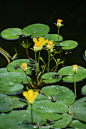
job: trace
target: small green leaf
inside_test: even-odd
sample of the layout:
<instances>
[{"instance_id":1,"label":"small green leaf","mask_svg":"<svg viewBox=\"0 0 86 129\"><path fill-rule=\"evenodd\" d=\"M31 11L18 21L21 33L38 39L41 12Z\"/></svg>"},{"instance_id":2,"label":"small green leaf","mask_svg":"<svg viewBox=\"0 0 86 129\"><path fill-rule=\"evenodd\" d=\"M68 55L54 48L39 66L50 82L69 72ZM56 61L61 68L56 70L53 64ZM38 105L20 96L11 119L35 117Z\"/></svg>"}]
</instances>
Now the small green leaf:
<instances>
[{"instance_id":1,"label":"small green leaf","mask_svg":"<svg viewBox=\"0 0 86 129\"><path fill-rule=\"evenodd\" d=\"M26 72L27 74L31 73L30 66L28 66L29 63L30 65L30 63L29 59L20 59L16 60L12 62L7 66L7 70L10 72L19 72L25 74L25 73L22 68L22 63L27 63L27 71ZM17 69L16 66L19 66Z\"/></svg>"},{"instance_id":2,"label":"small green leaf","mask_svg":"<svg viewBox=\"0 0 86 129\"><path fill-rule=\"evenodd\" d=\"M70 108L69 113L72 114L73 117L80 120L84 122L86 122L86 97L84 97L76 101L75 102L75 103L68 108Z\"/></svg>"},{"instance_id":3,"label":"small green leaf","mask_svg":"<svg viewBox=\"0 0 86 129\"><path fill-rule=\"evenodd\" d=\"M55 122L52 126L52 127L57 128L64 128L71 123L73 118L72 117L72 116L66 113L65 113L61 116L63 116L62 119L61 119L57 121L55 121Z\"/></svg>"},{"instance_id":4,"label":"small green leaf","mask_svg":"<svg viewBox=\"0 0 86 129\"><path fill-rule=\"evenodd\" d=\"M41 101L37 101L33 103L33 112L38 113L36 114L43 113L54 113L52 112L59 113L65 113L69 110L68 109L67 105L66 105L63 103L59 101L55 102L51 102L50 100L42 100L42 103ZM28 110L30 111L31 109L30 104L27 109Z\"/></svg>"},{"instance_id":5,"label":"small green leaf","mask_svg":"<svg viewBox=\"0 0 86 129\"><path fill-rule=\"evenodd\" d=\"M17 72L17 75L16 72L8 72L4 73L0 73L0 93L14 93L19 91L23 89L23 85L19 83L22 83L22 81L25 82L27 82L26 77L26 75L21 73ZM28 76L28 81L30 81L30 79Z\"/></svg>"},{"instance_id":6,"label":"small green leaf","mask_svg":"<svg viewBox=\"0 0 86 129\"><path fill-rule=\"evenodd\" d=\"M43 80L43 82L48 83L53 83L57 82L61 80L62 76L60 75L56 78L52 77L56 74L58 73L56 72L51 72L43 74L42 78Z\"/></svg>"},{"instance_id":7,"label":"small green leaf","mask_svg":"<svg viewBox=\"0 0 86 129\"><path fill-rule=\"evenodd\" d=\"M8 28L4 30L1 32L2 39L3 38L7 40L15 40L19 38L19 35L23 34L22 33L20 28Z\"/></svg>"},{"instance_id":8,"label":"small green leaf","mask_svg":"<svg viewBox=\"0 0 86 129\"><path fill-rule=\"evenodd\" d=\"M86 85L82 87L82 90L81 90L84 95L86 95Z\"/></svg>"},{"instance_id":9,"label":"small green leaf","mask_svg":"<svg viewBox=\"0 0 86 129\"><path fill-rule=\"evenodd\" d=\"M51 41L58 41L58 35L56 34L46 34L44 37L45 40L49 39L47 40ZM63 38L60 34L59 36L59 41L62 41L63 39Z\"/></svg>"},{"instance_id":10,"label":"small green leaf","mask_svg":"<svg viewBox=\"0 0 86 129\"><path fill-rule=\"evenodd\" d=\"M50 85L52 86L47 86L42 88L41 91L41 92L49 98L51 99L51 97L53 94L56 99L58 103L59 101L69 106L70 105L75 101L75 97L73 92L69 89L64 86L54 85Z\"/></svg>"},{"instance_id":11,"label":"small green leaf","mask_svg":"<svg viewBox=\"0 0 86 129\"><path fill-rule=\"evenodd\" d=\"M78 46L78 43L76 41L70 40L66 40L62 42L61 41L60 46L62 46L63 51L64 50L68 50L73 49Z\"/></svg>"},{"instance_id":12,"label":"small green leaf","mask_svg":"<svg viewBox=\"0 0 86 129\"><path fill-rule=\"evenodd\" d=\"M7 69L7 67L3 68L0 68L0 73L3 73L8 72Z\"/></svg>"},{"instance_id":13,"label":"small green leaf","mask_svg":"<svg viewBox=\"0 0 86 129\"><path fill-rule=\"evenodd\" d=\"M72 129L86 129L86 124L81 122L82 121L77 120L73 120L71 124L69 126L74 128Z\"/></svg>"},{"instance_id":14,"label":"small green leaf","mask_svg":"<svg viewBox=\"0 0 86 129\"><path fill-rule=\"evenodd\" d=\"M63 78L63 80L66 82L74 82L74 77L73 66L67 66L62 68L57 72L60 73L63 77L63 75L68 75L64 77ZM86 69L84 67L78 66L78 70L76 74L76 81L80 81L86 77Z\"/></svg>"},{"instance_id":15,"label":"small green leaf","mask_svg":"<svg viewBox=\"0 0 86 129\"><path fill-rule=\"evenodd\" d=\"M19 129L29 129L30 126L32 129L32 126L30 125L32 121L31 120L31 112L26 110L15 110L10 112L6 114L3 114L5 113L0 114L0 122L1 120L0 124L0 128L3 129L7 129L5 128L10 129L11 128L12 129L16 129L14 128ZM33 122L36 123L41 121L41 117L37 115L37 114L33 112L33 117L34 115L33 120Z\"/></svg>"},{"instance_id":16,"label":"small green leaf","mask_svg":"<svg viewBox=\"0 0 86 129\"><path fill-rule=\"evenodd\" d=\"M43 36L49 32L49 26L44 24L36 23L37 24L32 24L28 26L25 27L25 29L24 27L22 31L23 35L28 36L35 37L39 37Z\"/></svg>"}]
</instances>

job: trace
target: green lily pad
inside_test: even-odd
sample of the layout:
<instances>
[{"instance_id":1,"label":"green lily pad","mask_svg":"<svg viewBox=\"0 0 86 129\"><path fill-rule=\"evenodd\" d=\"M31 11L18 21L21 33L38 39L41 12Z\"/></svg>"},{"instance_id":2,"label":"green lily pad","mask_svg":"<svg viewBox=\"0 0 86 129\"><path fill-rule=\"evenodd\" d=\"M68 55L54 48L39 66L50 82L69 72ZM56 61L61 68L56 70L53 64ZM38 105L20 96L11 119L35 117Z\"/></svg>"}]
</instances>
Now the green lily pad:
<instances>
[{"instance_id":1,"label":"green lily pad","mask_svg":"<svg viewBox=\"0 0 86 129\"><path fill-rule=\"evenodd\" d=\"M10 129L11 128L12 129L16 129L14 128L19 129L21 129L19 128L23 129L23 128L28 129L27 127L28 127L29 125L30 122L31 124L31 112L26 110L17 110L15 111L11 111L10 113L4 114L5 113L0 114L0 122L1 120L0 124L0 128L3 129L7 129L5 128ZM37 114L33 112L33 122L36 123L41 121L41 117L37 115ZM25 125L28 126L25 128L25 126Z\"/></svg>"},{"instance_id":2,"label":"green lily pad","mask_svg":"<svg viewBox=\"0 0 86 129\"><path fill-rule=\"evenodd\" d=\"M75 102L75 103L69 107L70 109L69 113L72 114L73 117L84 122L86 122L86 97L84 97L76 101Z\"/></svg>"},{"instance_id":3,"label":"green lily pad","mask_svg":"<svg viewBox=\"0 0 86 129\"><path fill-rule=\"evenodd\" d=\"M81 92L82 90L82 93L86 95L86 85L84 87L83 85Z\"/></svg>"},{"instance_id":4,"label":"green lily pad","mask_svg":"<svg viewBox=\"0 0 86 129\"><path fill-rule=\"evenodd\" d=\"M60 46L62 46L63 51L64 50L68 50L73 49L78 46L78 43L76 41L70 40L66 40L62 42L61 41Z\"/></svg>"},{"instance_id":5,"label":"green lily pad","mask_svg":"<svg viewBox=\"0 0 86 129\"><path fill-rule=\"evenodd\" d=\"M13 101L14 103L13 108L15 109L16 108L21 109L19 108L23 108L28 104L20 101L15 100Z\"/></svg>"},{"instance_id":6,"label":"green lily pad","mask_svg":"<svg viewBox=\"0 0 86 129\"><path fill-rule=\"evenodd\" d=\"M9 97L9 96L2 94L0 94L0 112L7 112L12 110L13 108L13 102L12 98ZM0 121L0 123L1 123L1 122Z\"/></svg>"},{"instance_id":7,"label":"green lily pad","mask_svg":"<svg viewBox=\"0 0 86 129\"><path fill-rule=\"evenodd\" d=\"M69 125L72 122L72 119L73 119L71 115L69 115L70 114L64 113L64 114L62 114L62 118L58 120L56 120L54 121L54 124L51 125L48 122L44 122L44 123L46 126L45 127L55 128L54 129L62 129ZM42 125L43 124L43 122L40 123L40 125ZM51 120L52 120L52 119ZM41 127L41 126L40 126ZM43 126L42 127L43 127Z\"/></svg>"},{"instance_id":8,"label":"green lily pad","mask_svg":"<svg viewBox=\"0 0 86 129\"><path fill-rule=\"evenodd\" d=\"M19 83L22 83L22 81L25 82L27 81L26 78L25 74L19 73L17 71L17 75L16 72L8 72L4 73L0 73L0 93L12 93L17 92L23 89L23 85ZM30 79L28 76L28 81L30 81Z\"/></svg>"},{"instance_id":9,"label":"green lily pad","mask_svg":"<svg viewBox=\"0 0 86 129\"><path fill-rule=\"evenodd\" d=\"M68 75L65 77L63 77L63 80L66 82L74 82L74 77L73 66L67 66L62 68L57 72L59 73L63 76L64 75ZM84 67L78 66L78 70L76 74L76 81L80 81L84 79L86 76L86 69Z\"/></svg>"},{"instance_id":10,"label":"green lily pad","mask_svg":"<svg viewBox=\"0 0 86 129\"><path fill-rule=\"evenodd\" d=\"M51 72L43 74L42 78L43 80L43 82L48 83L53 83L57 82L61 80L62 76L60 74L57 78L53 78L54 75L58 73L56 72Z\"/></svg>"},{"instance_id":11,"label":"green lily pad","mask_svg":"<svg viewBox=\"0 0 86 129\"><path fill-rule=\"evenodd\" d=\"M37 24L33 24L25 27L25 29L24 27L22 31L23 35L28 36L35 37L39 37L43 36L49 32L49 26L44 24L36 23Z\"/></svg>"},{"instance_id":12,"label":"green lily pad","mask_svg":"<svg viewBox=\"0 0 86 129\"><path fill-rule=\"evenodd\" d=\"M86 124L81 122L78 120L73 120L71 124L68 126L73 127L75 128L73 129L86 129Z\"/></svg>"},{"instance_id":13,"label":"green lily pad","mask_svg":"<svg viewBox=\"0 0 86 129\"><path fill-rule=\"evenodd\" d=\"M7 69L8 68L0 68L0 73L3 73L8 72Z\"/></svg>"},{"instance_id":14,"label":"green lily pad","mask_svg":"<svg viewBox=\"0 0 86 129\"><path fill-rule=\"evenodd\" d=\"M38 94L37 98L34 100L36 101L49 100L49 98L44 95L40 94Z\"/></svg>"},{"instance_id":15,"label":"green lily pad","mask_svg":"<svg viewBox=\"0 0 86 129\"><path fill-rule=\"evenodd\" d=\"M8 63L7 70L10 72L17 72L24 73L25 75L25 73L22 68L22 63L25 63L30 64L30 63L29 59L19 59L17 60L16 60L12 62L9 64ZM27 69L26 74L27 74L31 73L30 66L27 66ZM20 67L16 69L16 67L15 69L16 65Z\"/></svg>"},{"instance_id":16,"label":"green lily pad","mask_svg":"<svg viewBox=\"0 0 86 129\"><path fill-rule=\"evenodd\" d=\"M47 112L36 112L42 119L42 121L46 121L47 118L48 120L48 118L52 120L58 120L62 118L63 116L59 114L51 113L47 113L49 112L45 113Z\"/></svg>"},{"instance_id":17,"label":"green lily pad","mask_svg":"<svg viewBox=\"0 0 86 129\"><path fill-rule=\"evenodd\" d=\"M20 28L8 28L4 30L1 32L2 39L3 38L7 40L14 40L19 38L19 35L23 34L22 33Z\"/></svg>"},{"instance_id":18,"label":"green lily pad","mask_svg":"<svg viewBox=\"0 0 86 129\"><path fill-rule=\"evenodd\" d=\"M51 99L51 96L54 95L54 96L58 103L59 101L69 106L70 105L75 101L75 97L73 92L71 90L64 86L54 85L50 85L52 86L47 86L42 88L41 91L41 92L49 98Z\"/></svg>"},{"instance_id":19,"label":"green lily pad","mask_svg":"<svg viewBox=\"0 0 86 129\"><path fill-rule=\"evenodd\" d=\"M49 39L47 40L51 41L58 41L58 34L46 34L44 37L45 40ZM62 41L63 39L63 38L60 34L59 36L59 41Z\"/></svg>"},{"instance_id":20,"label":"green lily pad","mask_svg":"<svg viewBox=\"0 0 86 129\"><path fill-rule=\"evenodd\" d=\"M55 123L51 126L54 128L64 128L71 123L73 118L72 117L72 116L66 113L65 113L61 116L63 116L62 119L61 119L57 121L55 121Z\"/></svg>"},{"instance_id":21,"label":"green lily pad","mask_svg":"<svg viewBox=\"0 0 86 129\"><path fill-rule=\"evenodd\" d=\"M17 96L12 95L14 96L10 96L13 100L13 108L15 109L16 108L20 109L25 107L27 104L25 99L24 98L20 98L20 97L16 95Z\"/></svg>"},{"instance_id":22,"label":"green lily pad","mask_svg":"<svg viewBox=\"0 0 86 129\"><path fill-rule=\"evenodd\" d=\"M36 114L43 113L54 113L52 112L59 113L64 113L68 111L68 109L67 105L66 105L63 103L59 101L55 102L51 102L50 100L43 100L41 101L43 102L39 101L34 102L33 107L33 112L38 113ZM29 110L31 110L31 106L29 105L27 108L27 110L31 111Z\"/></svg>"}]
</instances>

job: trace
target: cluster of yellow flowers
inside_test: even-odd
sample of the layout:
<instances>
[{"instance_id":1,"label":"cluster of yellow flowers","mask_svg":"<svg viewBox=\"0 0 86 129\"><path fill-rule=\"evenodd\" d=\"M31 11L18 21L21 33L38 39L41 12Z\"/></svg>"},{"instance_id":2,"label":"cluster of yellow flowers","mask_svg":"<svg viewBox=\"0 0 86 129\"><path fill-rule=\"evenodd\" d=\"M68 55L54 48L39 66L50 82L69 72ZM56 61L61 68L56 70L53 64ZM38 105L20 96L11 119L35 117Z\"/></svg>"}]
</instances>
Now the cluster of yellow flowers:
<instances>
[{"instance_id":1,"label":"cluster of yellow flowers","mask_svg":"<svg viewBox=\"0 0 86 129\"><path fill-rule=\"evenodd\" d=\"M54 44L53 45L53 41L50 41L46 40L42 37L40 37L37 41L37 38L33 38L34 44L35 42L33 49L34 47L34 51L37 51L42 50L43 46L47 43L48 43L47 48L48 49L52 50L50 51L52 52Z\"/></svg>"},{"instance_id":2,"label":"cluster of yellow flowers","mask_svg":"<svg viewBox=\"0 0 86 129\"><path fill-rule=\"evenodd\" d=\"M34 47L34 51L37 51L42 50L43 45L45 45L47 41L48 40L46 40L42 37L40 37L37 41L37 38L33 38L34 44L35 42L33 49Z\"/></svg>"}]
</instances>

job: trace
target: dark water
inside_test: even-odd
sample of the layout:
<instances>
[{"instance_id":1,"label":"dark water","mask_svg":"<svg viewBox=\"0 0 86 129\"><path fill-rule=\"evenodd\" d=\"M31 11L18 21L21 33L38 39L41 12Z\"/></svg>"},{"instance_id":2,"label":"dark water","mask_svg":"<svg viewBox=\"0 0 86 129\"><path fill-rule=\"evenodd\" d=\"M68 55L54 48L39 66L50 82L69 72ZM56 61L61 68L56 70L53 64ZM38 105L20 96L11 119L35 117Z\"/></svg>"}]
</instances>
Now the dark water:
<instances>
[{"instance_id":1,"label":"dark water","mask_svg":"<svg viewBox=\"0 0 86 129\"><path fill-rule=\"evenodd\" d=\"M64 19L63 20L64 27L61 27L60 31L60 35L62 35L64 40L74 40L78 42L78 47L73 50L71 54L66 54L65 56L67 61L64 63L67 65L71 65L76 64L80 66L86 67L86 61L84 61L83 56L84 51L86 48L86 38L85 33L86 29L86 1L74 0L70 1L66 0L65 1L59 0L43 0L45 1L33 0L2 0L4 1L0 1L0 33L3 29L11 27L16 27L21 28L21 29L30 24L37 23L41 23L46 24L50 26L50 33L57 33L57 29L54 23L56 23L58 18ZM7 41L3 39L0 36L0 47L1 47L10 53L10 54L12 57L15 53L14 48L17 44L17 41ZM0 54L0 67L6 67L7 63L6 59ZM26 58L25 51L20 45L19 52L19 58ZM80 88L83 84L84 86L84 80L83 83L78 83L78 85L77 89L79 89L79 93L77 94L80 94ZM32 58L34 58L34 55L32 55ZM71 84L66 84L69 85L73 85Z\"/></svg>"}]
</instances>

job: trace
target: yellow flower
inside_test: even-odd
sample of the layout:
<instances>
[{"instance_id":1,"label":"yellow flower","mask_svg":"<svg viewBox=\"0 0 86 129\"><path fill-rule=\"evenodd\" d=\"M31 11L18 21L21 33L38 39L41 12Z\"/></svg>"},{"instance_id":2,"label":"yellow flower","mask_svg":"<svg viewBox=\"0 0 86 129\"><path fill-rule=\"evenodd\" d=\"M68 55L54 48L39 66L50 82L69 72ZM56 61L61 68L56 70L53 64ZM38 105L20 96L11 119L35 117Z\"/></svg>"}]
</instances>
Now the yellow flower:
<instances>
[{"instance_id":1,"label":"yellow flower","mask_svg":"<svg viewBox=\"0 0 86 129\"><path fill-rule=\"evenodd\" d=\"M34 44L35 42L34 47L34 51L37 51L42 49L43 45L45 45L47 41L48 40L44 41L46 40L42 37L40 37L37 41L37 38L33 38Z\"/></svg>"},{"instance_id":2,"label":"yellow flower","mask_svg":"<svg viewBox=\"0 0 86 129\"><path fill-rule=\"evenodd\" d=\"M64 21L60 19L57 19L57 27L61 27L63 25L60 23Z\"/></svg>"},{"instance_id":3,"label":"yellow flower","mask_svg":"<svg viewBox=\"0 0 86 129\"><path fill-rule=\"evenodd\" d=\"M50 49L51 53L53 51L53 47L54 47L53 41L48 41L47 39L48 46L47 44L47 49Z\"/></svg>"},{"instance_id":4,"label":"yellow flower","mask_svg":"<svg viewBox=\"0 0 86 129\"><path fill-rule=\"evenodd\" d=\"M22 68L25 72L27 69L27 64L26 63L22 63Z\"/></svg>"},{"instance_id":5,"label":"yellow flower","mask_svg":"<svg viewBox=\"0 0 86 129\"><path fill-rule=\"evenodd\" d=\"M73 71L76 75L76 73L78 70L78 66L77 65L73 65Z\"/></svg>"},{"instance_id":6,"label":"yellow flower","mask_svg":"<svg viewBox=\"0 0 86 129\"><path fill-rule=\"evenodd\" d=\"M38 91L34 92L31 88L30 90L26 91L23 92L23 96L28 100L30 104L33 104L35 99L38 95Z\"/></svg>"}]
</instances>

